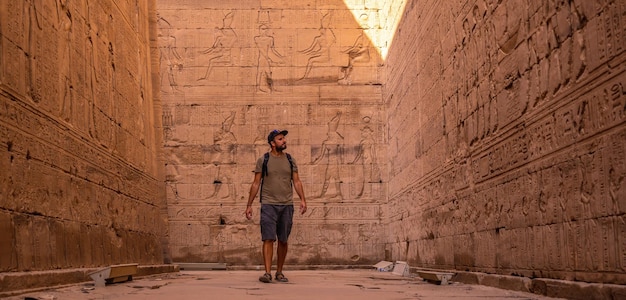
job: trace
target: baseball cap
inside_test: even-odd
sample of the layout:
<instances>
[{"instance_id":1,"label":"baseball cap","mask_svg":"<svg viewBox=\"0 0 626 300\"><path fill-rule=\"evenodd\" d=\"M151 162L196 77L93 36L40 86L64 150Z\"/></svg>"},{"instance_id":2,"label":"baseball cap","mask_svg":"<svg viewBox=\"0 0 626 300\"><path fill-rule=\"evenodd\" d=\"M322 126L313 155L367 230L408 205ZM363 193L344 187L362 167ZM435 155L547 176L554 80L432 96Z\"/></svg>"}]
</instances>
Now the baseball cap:
<instances>
[{"instance_id":1,"label":"baseball cap","mask_svg":"<svg viewBox=\"0 0 626 300\"><path fill-rule=\"evenodd\" d=\"M268 143L271 143L277 135L281 134L285 136L289 133L288 132L287 130L277 130L275 129L270 132L268 136Z\"/></svg>"}]
</instances>

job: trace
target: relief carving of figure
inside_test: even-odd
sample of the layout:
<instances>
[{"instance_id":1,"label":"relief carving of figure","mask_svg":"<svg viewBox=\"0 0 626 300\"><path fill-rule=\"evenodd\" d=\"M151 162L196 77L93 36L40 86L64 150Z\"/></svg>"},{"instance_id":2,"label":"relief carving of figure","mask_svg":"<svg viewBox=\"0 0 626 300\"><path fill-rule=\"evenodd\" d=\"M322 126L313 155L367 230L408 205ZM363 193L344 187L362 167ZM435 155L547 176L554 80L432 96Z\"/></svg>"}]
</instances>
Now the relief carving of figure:
<instances>
[{"instance_id":1,"label":"relief carving of figure","mask_svg":"<svg viewBox=\"0 0 626 300\"><path fill-rule=\"evenodd\" d=\"M231 26L234 18L234 12L228 12L223 19L223 26L215 29L215 36L213 46L200 52L207 55L208 55L208 65L205 74L197 80L202 80L207 79L212 69L215 65L215 63L231 63L231 50L235 44L238 38L237 34Z\"/></svg>"},{"instance_id":2,"label":"relief carving of figure","mask_svg":"<svg viewBox=\"0 0 626 300\"><path fill-rule=\"evenodd\" d=\"M38 79L37 77L42 75L36 74L37 68L37 54L40 47L38 41L39 39L37 35L43 31L43 20L40 19L44 17L36 11L41 4L41 0L37 1L30 1L28 8L28 22L24 24L28 33L27 37L28 41L28 51L29 55L27 71L27 93L35 103L39 103L42 99L41 91L41 87L38 87L35 83ZM57 4L57 15L59 9ZM61 21L59 18L59 24Z\"/></svg>"},{"instance_id":3,"label":"relief carving of figure","mask_svg":"<svg viewBox=\"0 0 626 300\"><path fill-rule=\"evenodd\" d=\"M72 113L72 105L71 101L72 95L70 72L71 58L71 50L72 22L70 9L67 0L59 0L57 4L57 14L60 32L63 36L63 39L59 41L59 53L60 57L59 68L59 84L60 106L59 117L68 122L70 122Z\"/></svg>"},{"instance_id":4,"label":"relief carving of figure","mask_svg":"<svg viewBox=\"0 0 626 300\"><path fill-rule=\"evenodd\" d=\"M611 167L609 171L609 194L612 201L613 207L613 211L616 213L620 212L620 191L622 187L624 180L624 174L619 174L614 167ZM624 201L624 197L621 197L622 201Z\"/></svg>"},{"instance_id":5,"label":"relief carving of figure","mask_svg":"<svg viewBox=\"0 0 626 300\"><path fill-rule=\"evenodd\" d=\"M223 121L221 129L214 134L214 148L216 156L213 162L217 169L217 173L214 182L214 191L210 198L217 197L223 184L228 184L229 186L227 194L222 196L222 198L229 198L232 194L234 198L235 193L234 186L231 181L231 177L228 172L224 172L223 167L224 164L234 164L235 162L234 157L236 152L237 140L231 130L231 128L234 122L235 112L231 112L231 114Z\"/></svg>"},{"instance_id":6,"label":"relief carving of figure","mask_svg":"<svg viewBox=\"0 0 626 300\"><path fill-rule=\"evenodd\" d=\"M580 158L581 165L579 166L582 177L582 180L580 188L580 201L583 205L584 218L592 218L593 214L591 206L595 203L595 193L596 185L592 178L590 173L593 169L593 154L589 154L591 155L586 155Z\"/></svg>"},{"instance_id":7,"label":"relief carving of figure","mask_svg":"<svg viewBox=\"0 0 626 300\"><path fill-rule=\"evenodd\" d=\"M335 116L329 121L328 126L327 139L323 141L319 155L311 164L316 164L324 160L326 165L323 185L321 193L319 197L322 198L328 197L329 198L337 198L344 199L341 190L340 166L342 163L342 158L344 138L337 130L342 113L338 111ZM335 188L332 194L328 195L327 194L330 183L333 183Z\"/></svg>"},{"instance_id":8,"label":"relief carving of figure","mask_svg":"<svg viewBox=\"0 0 626 300\"><path fill-rule=\"evenodd\" d=\"M379 182L380 178L378 167L376 163L376 157L375 140L373 136L374 131L369 126L371 118L367 116L363 118L365 124L361 131L361 140L359 145L358 152L351 164L355 164L360 163L362 170L362 182L356 198L364 198L368 199L372 197L372 183Z\"/></svg>"},{"instance_id":9,"label":"relief carving of figure","mask_svg":"<svg viewBox=\"0 0 626 300\"><path fill-rule=\"evenodd\" d=\"M259 35L254 37L255 43L258 49L258 56L257 75L256 82L258 91L269 93L275 90L273 83L272 72L272 65L283 63L283 56L274 48L274 38L267 25L261 24L259 27Z\"/></svg>"},{"instance_id":10,"label":"relief carving of figure","mask_svg":"<svg viewBox=\"0 0 626 300\"><path fill-rule=\"evenodd\" d=\"M350 78L355 64L360 63L365 63L370 61L370 53L371 43L365 31L367 29L369 29L368 20L369 16L366 14L362 14L360 17L361 28L360 33L355 40L352 46L342 51L342 53L348 54L348 64L345 66L340 68L341 74L339 78L339 84L344 84L348 85L351 83Z\"/></svg>"},{"instance_id":11,"label":"relief carving of figure","mask_svg":"<svg viewBox=\"0 0 626 300\"><path fill-rule=\"evenodd\" d=\"M176 70L180 71L182 68L182 56L178 53L176 43L176 37L171 34L171 24L165 19L161 17L158 17L157 22L157 28L159 28L158 38L159 42L160 58L159 63L161 79L160 86L163 92L171 92L178 91L178 85L176 79ZM163 90L167 85L171 90ZM162 82L167 78L167 83Z\"/></svg>"},{"instance_id":12,"label":"relief carving of figure","mask_svg":"<svg viewBox=\"0 0 626 300\"><path fill-rule=\"evenodd\" d=\"M223 121L221 129L214 134L214 147L216 151L216 157L214 162L225 164L223 163L229 164L234 163L234 158L236 150L237 139L236 138L231 130L232 124L233 126L235 116L235 112L231 112L231 114Z\"/></svg>"},{"instance_id":13,"label":"relief carving of figure","mask_svg":"<svg viewBox=\"0 0 626 300\"><path fill-rule=\"evenodd\" d=\"M336 41L336 37L333 31L329 26L330 22L330 13L328 13L322 17L318 35L313 40L307 48L298 52L302 53L308 57L308 58L304 75L299 79L301 80L308 77L314 65L320 63L326 63L330 61L330 51L331 47Z\"/></svg>"},{"instance_id":14,"label":"relief carving of figure","mask_svg":"<svg viewBox=\"0 0 626 300\"><path fill-rule=\"evenodd\" d=\"M585 240L584 244L594 246L594 240L592 237L594 231L594 227L597 223L593 215L592 205L596 205L596 183L592 177L592 172L594 172L594 153L586 154L580 157L579 172L580 172L582 181L580 187L580 198L583 208L583 220L587 220L583 224L585 233L583 239ZM581 263L586 267L593 270L598 270L598 262L596 257L594 257L593 249L585 248Z\"/></svg>"}]
</instances>

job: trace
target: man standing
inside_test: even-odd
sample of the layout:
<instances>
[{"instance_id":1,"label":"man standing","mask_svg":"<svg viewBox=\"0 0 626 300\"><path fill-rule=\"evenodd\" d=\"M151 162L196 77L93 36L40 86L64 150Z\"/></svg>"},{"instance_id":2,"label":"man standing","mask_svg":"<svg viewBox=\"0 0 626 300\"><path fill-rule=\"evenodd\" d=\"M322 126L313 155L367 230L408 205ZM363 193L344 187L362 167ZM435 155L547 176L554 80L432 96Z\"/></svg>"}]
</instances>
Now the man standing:
<instances>
[{"instance_id":1,"label":"man standing","mask_svg":"<svg viewBox=\"0 0 626 300\"><path fill-rule=\"evenodd\" d=\"M268 142L271 147L271 151L257 159L254 180L251 186L245 215L248 219L252 219L252 204L260 188L261 211L260 222L263 245L262 249L265 269L265 274L259 277L260 282L270 283L272 279L271 268L274 242L278 239L277 258L277 265L274 280L281 282L288 282L282 271L288 248L288 238L291 232L294 208L293 201L293 188L300 198L300 213L304 214L307 209L302 183L299 177L296 161L287 153L282 151L287 148L286 141L287 130L272 130L268 136Z\"/></svg>"}]
</instances>

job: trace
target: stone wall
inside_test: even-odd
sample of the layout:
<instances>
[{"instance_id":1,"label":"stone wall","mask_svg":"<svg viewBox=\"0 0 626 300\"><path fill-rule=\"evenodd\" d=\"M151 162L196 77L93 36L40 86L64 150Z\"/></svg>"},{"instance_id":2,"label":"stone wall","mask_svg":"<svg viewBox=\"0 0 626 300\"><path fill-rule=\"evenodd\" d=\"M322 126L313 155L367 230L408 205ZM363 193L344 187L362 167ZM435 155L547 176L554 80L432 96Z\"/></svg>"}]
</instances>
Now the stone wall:
<instances>
[{"instance_id":1,"label":"stone wall","mask_svg":"<svg viewBox=\"0 0 626 300\"><path fill-rule=\"evenodd\" d=\"M508 275L626 284L625 191L626 164L625 3L617 0L588 1L482 0L456 1L232 1L168 0L40 1L0 1L0 232L0 273L103 266L116 263L217 262L240 265L261 264L258 201L252 222L243 216L256 158L269 149L265 138L271 129L289 129L288 150L298 162L310 211L296 218L287 264L371 264L383 259L408 261L410 266L475 271Z\"/></svg>"},{"instance_id":2,"label":"stone wall","mask_svg":"<svg viewBox=\"0 0 626 300\"><path fill-rule=\"evenodd\" d=\"M167 176L166 180L170 225L172 257L175 262L223 262L237 265L262 264L259 222L259 204L256 200L253 221L248 221L244 215L256 159L269 150L267 135L271 129L287 129L288 152L296 159L310 210L303 216L296 216L290 244L289 264L367 264L384 259L382 209L387 191L386 130L382 98L382 59L380 53L387 48L385 23L392 21L385 10L394 11L392 5L378 6L375 0L349 7L342 1L228 1L187 1L159 0L158 4L162 79L164 142Z\"/></svg>"},{"instance_id":3,"label":"stone wall","mask_svg":"<svg viewBox=\"0 0 626 300\"><path fill-rule=\"evenodd\" d=\"M408 260L412 266L475 271L501 274L626 284L626 193L626 93L624 89L626 82L626 3L622 1L537 1L529 0L477 1L423 1L418 5L408 5L386 62L385 101L388 108L389 146L389 202L384 211L389 217L384 223L393 259Z\"/></svg>"},{"instance_id":4,"label":"stone wall","mask_svg":"<svg viewBox=\"0 0 626 300\"><path fill-rule=\"evenodd\" d=\"M0 1L0 232L0 272L30 271L95 267L120 263L163 264L164 220L162 216L164 201L163 168L157 157L160 134L155 136L155 127L160 126L160 118L154 119L154 99L149 32L149 7L155 8L151 1L34 1ZM17 288L34 287L27 284Z\"/></svg>"}]
</instances>

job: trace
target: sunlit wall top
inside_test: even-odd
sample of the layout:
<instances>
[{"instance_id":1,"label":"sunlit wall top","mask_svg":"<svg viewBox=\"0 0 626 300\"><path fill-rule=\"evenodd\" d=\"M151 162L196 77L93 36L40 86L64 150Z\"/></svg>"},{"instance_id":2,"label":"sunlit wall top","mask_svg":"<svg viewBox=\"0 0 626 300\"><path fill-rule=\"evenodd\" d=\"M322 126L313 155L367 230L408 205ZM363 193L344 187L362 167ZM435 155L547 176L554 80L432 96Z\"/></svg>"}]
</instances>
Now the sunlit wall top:
<instances>
[{"instance_id":1,"label":"sunlit wall top","mask_svg":"<svg viewBox=\"0 0 626 300\"><path fill-rule=\"evenodd\" d=\"M345 5L350 9L356 21L361 25L373 45L375 45L380 57L385 60L405 8L406 0L344 0Z\"/></svg>"}]
</instances>

